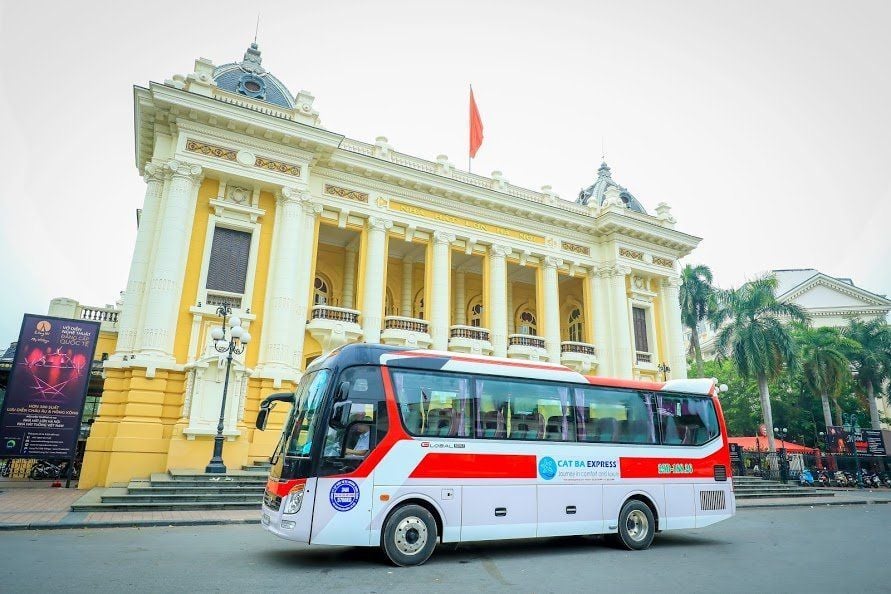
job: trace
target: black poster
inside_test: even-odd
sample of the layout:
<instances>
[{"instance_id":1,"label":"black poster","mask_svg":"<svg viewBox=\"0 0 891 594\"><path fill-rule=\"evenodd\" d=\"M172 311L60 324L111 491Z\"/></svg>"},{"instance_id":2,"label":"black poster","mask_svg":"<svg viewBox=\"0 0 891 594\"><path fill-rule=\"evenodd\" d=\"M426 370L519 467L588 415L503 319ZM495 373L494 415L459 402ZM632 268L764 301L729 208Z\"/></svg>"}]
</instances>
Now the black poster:
<instances>
[{"instance_id":1,"label":"black poster","mask_svg":"<svg viewBox=\"0 0 891 594\"><path fill-rule=\"evenodd\" d=\"M878 455L882 456L886 455L886 450L881 430L862 429L863 438L867 444L867 453L870 455Z\"/></svg>"},{"instance_id":2,"label":"black poster","mask_svg":"<svg viewBox=\"0 0 891 594\"><path fill-rule=\"evenodd\" d=\"M92 362L100 328L99 322L75 320L26 314L23 320L0 420L0 457L18 457L40 459L73 458L76 449L82 413L89 382Z\"/></svg>"}]
</instances>

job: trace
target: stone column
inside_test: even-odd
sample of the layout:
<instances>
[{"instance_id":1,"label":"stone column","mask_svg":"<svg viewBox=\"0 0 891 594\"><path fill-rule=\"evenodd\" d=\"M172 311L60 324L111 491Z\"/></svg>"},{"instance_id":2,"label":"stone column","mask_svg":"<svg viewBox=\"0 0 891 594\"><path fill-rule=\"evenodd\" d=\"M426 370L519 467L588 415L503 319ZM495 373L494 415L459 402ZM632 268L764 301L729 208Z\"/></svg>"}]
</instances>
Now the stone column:
<instances>
[{"instance_id":1,"label":"stone column","mask_svg":"<svg viewBox=\"0 0 891 594\"><path fill-rule=\"evenodd\" d=\"M362 298L362 327L365 343L379 343L381 333L386 271L386 258L387 232L392 226L392 221L370 216L367 222L367 256L365 266L364 294Z\"/></svg>"},{"instance_id":2,"label":"stone column","mask_svg":"<svg viewBox=\"0 0 891 594\"><path fill-rule=\"evenodd\" d=\"M560 327L560 313L559 290L557 269L563 262L558 258L548 256L543 259L543 289L542 293L543 299L542 309L543 315L545 344L550 362L560 363L560 344L561 340Z\"/></svg>"},{"instance_id":3,"label":"stone column","mask_svg":"<svg viewBox=\"0 0 891 594\"><path fill-rule=\"evenodd\" d=\"M302 342L303 336L296 324L295 311L300 296L298 285L306 286L307 267L301 265L305 260L305 254L297 246L302 242L303 204L309 200L309 194L301 189L285 187L280 192L277 202L272 252L270 256L270 276L268 282L268 308L264 316L263 335L257 372L259 377L270 377L276 379L279 386L282 379L296 379L300 368L293 365L292 355L298 342Z\"/></svg>"},{"instance_id":4,"label":"stone column","mask_svg":"<svg viewBox=\"0 0 891 594\"><path fill-rule=\"evenodd\" d=\"M312 284L314 244L316 237L316 228L319 217L323 209L322 205L314 202L307 193L301 201L302 212L302 230L299 236L293 244L286 245L284 249L295 249L299 252L295 286L294 328L292 363L299 370L303 370L303 352L306 334L306 326L312 304L311 291Z\"/></svg>"},{"instance_id":5,"label":"stone column","mask_svg":"<svg viewBox=\"0 0 891 594\"><path fill-rule=\"evenodd\" d=\"M159 218L159 230L147 295L140 348L140 353L146 357L174 363L173 346L177 315L186 263L186 252L191 229L189 223L192 218L197 187L201 180L202 168L197 165L171 160L165 166L165 171L170 177L165 204Z\"/></svg>"},{"instance_id":6,"label":"stone column","mask_svg":"<svg viewBox=\"0 0 891 594\"><path fill-rule=\"evenodd\" d=\"M403 268L402 289L400 307L400 315L404 317L414 317L413 306L413 260L406 256L403 260Z\"/></svg>"},{"instance_id":7,"label":"stone column","mask_svg":"<svg viewBox=\"0 0 891 594\"><path fill-rule=\"evenodd\" d=\"M610 318L608 301L610 296L608 282L604 277L602 272L593 270L587 278L588 286L588 295L592 302L590 306L586 308L586 315L591 311L593 315L594 339L598 360L598 375L612 375L611 359L613 352L610 330L613 323Z\"/></svg>"},{"instance_id":8,"label":"stone column","mask_svg":"<svg viewBox=\"0 0 891 594\"><path fill-rule=\"evenodd\" d=\"M506 256L511 252L511 248L503 245L491 245L489 249L488 266L488 288L489 322L492 340L493 355L499 357L507 357L507 337L508 333L507 318L507 299Z\"/></svg>"},{"instance_id":9,"label":"stone column","mask_svg":"<svg viewBox=\"0 0 891 594\"><path fill-rule=\"evenodd\" d=\"M346 247L344 262L344 270L342 300L342 307L350 309L353 309L355 305L355 291L354 287L355 281L357 248L352 243Z\"/></svg>"},{"instance_id":10,"label":"stone column","mask_svg":"<svg viewBox=\"0 0 891 594\"><path fill-rule=\"evenodd\" d=\"M129 274L119 319L119 334L115 355L119 358L132 352L135 347L141 307L145 299L146 278L151 260L153 241L159 215L163 185L163 169L156 164L148 163L144 169L144 179L147 184L143 206L138 227L136 241L130 267Z\"/></svg>"},{"instance_id":11,"label":"stone column","mask_svg":"<svg viewBox=\"0 0 891 594\"><path fill-rule=\"evenodd\" d=\"M433 255L431 287L429 293L429 301L426 305L431 329L432 348L436 350L447 350L449 337L450 265L450 244L456 240L456 235L436 230L433 234Z\"/></svg>"},{"instance_id":12,"label":"stone column","mask_svg":"<svg viewBox=\"0 0 891 594\"><path fill-rule=\"evenodd\" d=\"M454 315L454 320L456 325L466 325L466 282L465 272L458 270L455 275L455 292Z\"/></svg>"},{"instance_id":13,"label":"stone column","mask_svg":"<svg viewBox=\"0 0 891 594\"><path fill-rule=\"evenodd\" d=\"M506 288L506 298L508 335L516 333L515 322L515 314L513 296L513 290L512 283L508 280Z\"/></svg>"},{"instance_id":14,"label":"stone column","mask_svg":"<svg viewBox=\"0 0 891 594\"><path fill-rule=\"evenodd\" d=\"M680 279L676 277L669 277L661 280L661 290L660 301L662 309L661 319L664 326L665 343L664 347L669 364L671 368L670 378L677 379L685 379L687 375L687 370L679 296Z\"/></svg>"},{"instance_id":15,"label":"stone column","mask_svg":"<svg viewBox=\"0 0 891 594\"><path fill-rule=\"evenodd\" d=\"M613 359L612 376L628 379L633 378L634 350L632 346L632 341L626 282L626 276L631 273L628 266L617 265L611 269L609 279L610 301L610 314L612 329L612 340L610 347L613 352Z\"/></svg>"}]
</instances>

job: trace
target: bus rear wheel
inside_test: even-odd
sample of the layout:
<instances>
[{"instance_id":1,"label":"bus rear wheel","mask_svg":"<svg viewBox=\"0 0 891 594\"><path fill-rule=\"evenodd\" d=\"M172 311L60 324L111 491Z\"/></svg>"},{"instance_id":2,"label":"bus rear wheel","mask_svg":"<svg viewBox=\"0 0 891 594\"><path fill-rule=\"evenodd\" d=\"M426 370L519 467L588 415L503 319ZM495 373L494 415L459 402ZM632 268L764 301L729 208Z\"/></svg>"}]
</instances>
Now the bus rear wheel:
<instances>
[{"instance_id":1,"label":"bus rear wheel","mask_svg":"<svg viewBox=\"0 0 891 594\"><path fill-rule=\"evenodd\" d=\"M427 509L419 505L409 504L398 508L389 516L384 526L381 546L389 561L395 565L404 567L419 565L425 562L431 555L437 544L437 528L435 519Z\"/></svg>"},{"instance_id":2,"label":"bus rear wheel","mask_svg":"<svg viewBox=\"0 0 891 594\"><path fill-rule=\"evenodd\" d=\"M654 538L656 530L655 519L651 510L645 503L633 499L626 502L620 512L618 520L618 532L616 540L617 544L629 550L643 550L649 548Z\"/></svg>"}]
</instances>

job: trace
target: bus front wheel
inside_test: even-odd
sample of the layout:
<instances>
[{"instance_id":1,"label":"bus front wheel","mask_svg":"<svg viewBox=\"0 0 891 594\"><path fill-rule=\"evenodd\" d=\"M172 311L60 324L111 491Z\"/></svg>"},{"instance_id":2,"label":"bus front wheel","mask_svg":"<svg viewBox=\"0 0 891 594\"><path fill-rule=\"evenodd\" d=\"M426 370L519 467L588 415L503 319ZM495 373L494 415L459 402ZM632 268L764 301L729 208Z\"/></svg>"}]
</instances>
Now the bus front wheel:
<instances>
[{"instance_id":1,"label":"bus front wheel","mask_svg":"<svg viewBox=\"0 0 891 594\"><path fill-rule=\"evenodd\" d=\"M629 550L644 550L650 546L654 538L656 530L655 519L651 510L646 504L641 501L633 499L626 502L620 512L618 520L618 531L616 543Z\"/></svg>"},{"instance_id":2,"label":"bus front wheel","mask_svg":"<svg viewBox=\"0 0 891 594\"><path fill-rule=\"evenodd\" d=\"M413 566L422 564L430 557L437 544L437 530L436 521L428 510L419 505L409 504L401 507L394 511L388 518L385 524L382 537L382 548L388 559L396 566Z\"/></svg>"}]
</instances>

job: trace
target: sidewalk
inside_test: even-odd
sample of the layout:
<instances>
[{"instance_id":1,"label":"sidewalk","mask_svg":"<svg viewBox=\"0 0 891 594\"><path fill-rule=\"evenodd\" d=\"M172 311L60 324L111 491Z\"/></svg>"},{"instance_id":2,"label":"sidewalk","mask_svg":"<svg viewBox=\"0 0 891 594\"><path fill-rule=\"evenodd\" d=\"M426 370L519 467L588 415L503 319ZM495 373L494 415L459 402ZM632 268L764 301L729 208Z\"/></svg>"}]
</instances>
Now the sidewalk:
<instances>
[{"instance_id":1,"label":"sidewalk","mask_svg":"<svg viewBox=\"0 0 891 594\"><path fill-rule=\"evenodd\" d=\"M75 512L70 509L72 503L83 496L86 492L74 489L50 488L46 482L4 482L0 483L0 530L130 527L176 526L258 523L260 509L189 511L154 511L136 512L114 511L92 512ZM835 490L835 497L799 498L777 498L737 501L737 510L789 507L808 507L877 504L891 504L891 489L876 490Z\"/></svg>"},{"instance_id":2,"label":"sidewalk","mask_svg":"<svg viewBox=\"0 0 891 594\"><path fill-rule=\"evenodd\" d=\"M259 504L256 509L228 510L156 511L130 512L123 511L79 512L71 511L70 506L78 499L84 496L86 492L75 489L53 488L46 482L35 483L3 481L0 485L0 530L129 527L171 526L259 523Z\"/></svg>"}]
</instances>

